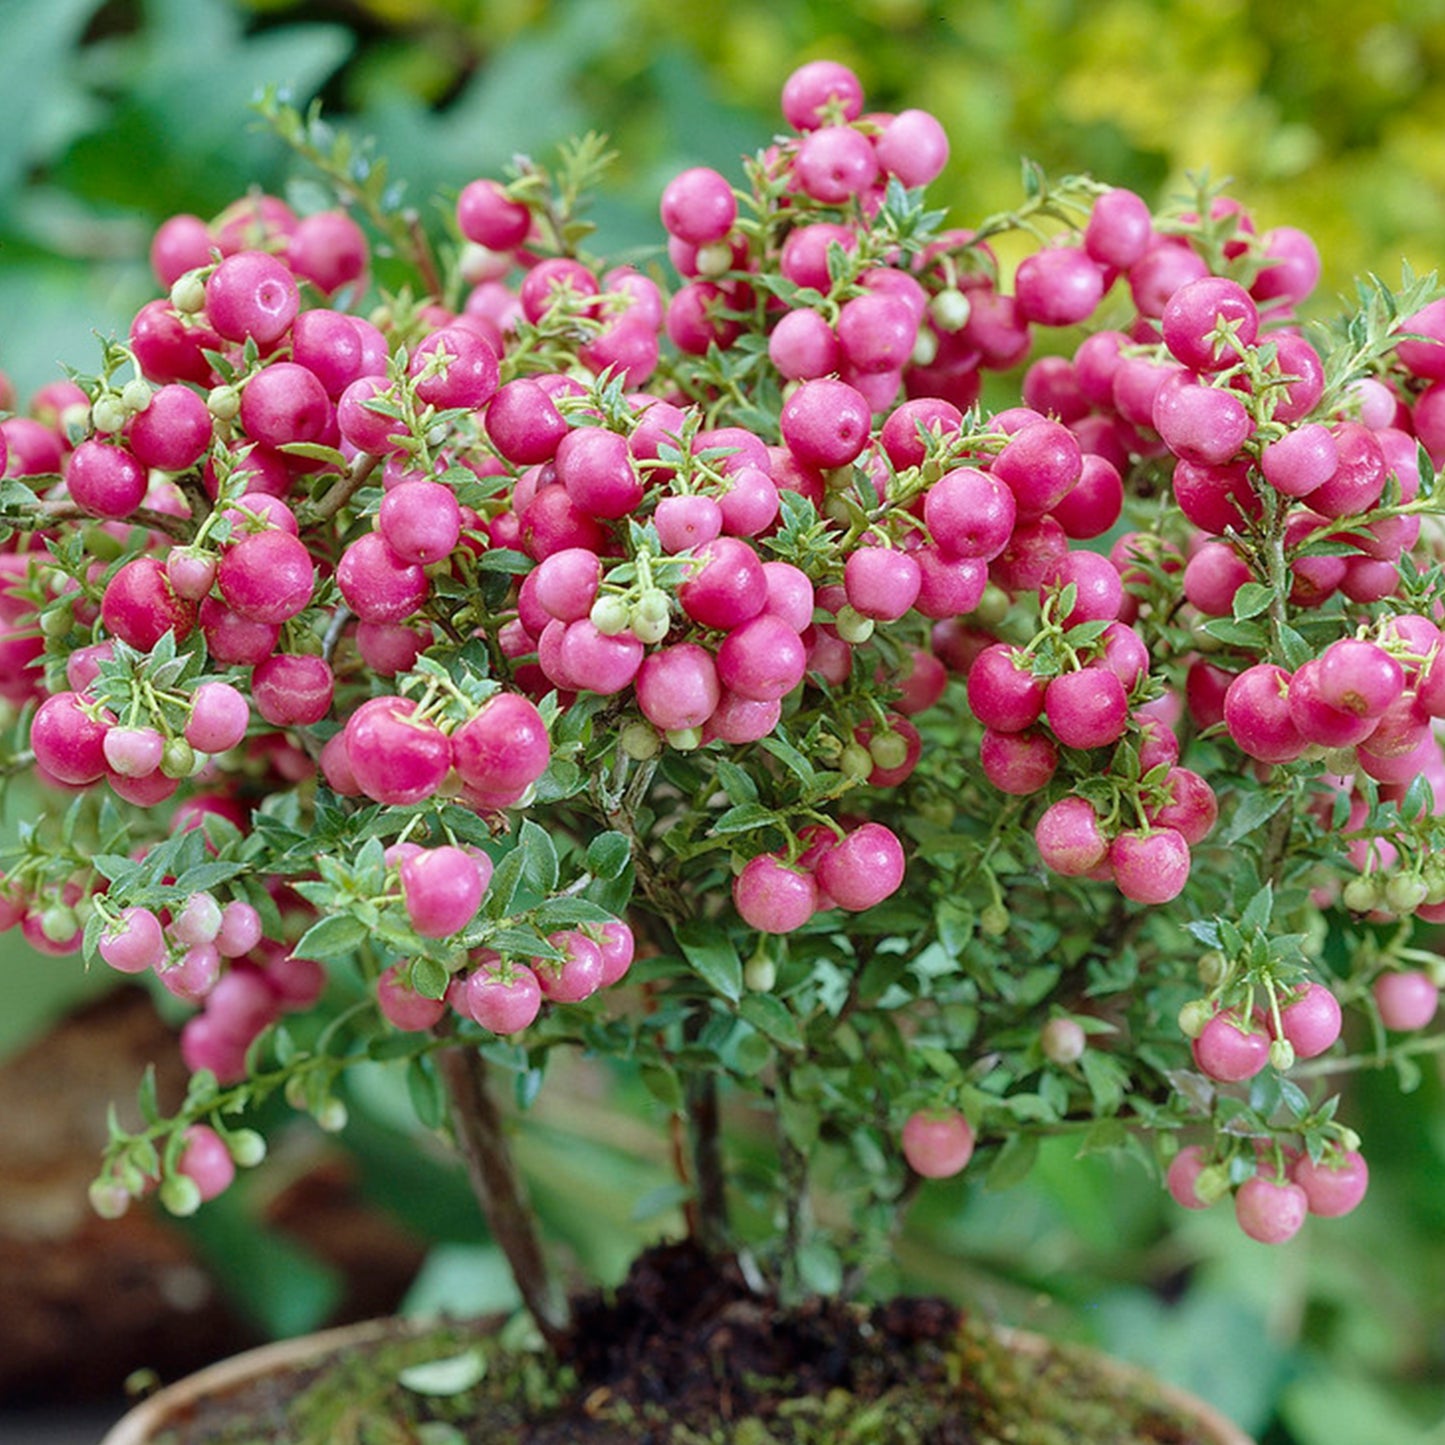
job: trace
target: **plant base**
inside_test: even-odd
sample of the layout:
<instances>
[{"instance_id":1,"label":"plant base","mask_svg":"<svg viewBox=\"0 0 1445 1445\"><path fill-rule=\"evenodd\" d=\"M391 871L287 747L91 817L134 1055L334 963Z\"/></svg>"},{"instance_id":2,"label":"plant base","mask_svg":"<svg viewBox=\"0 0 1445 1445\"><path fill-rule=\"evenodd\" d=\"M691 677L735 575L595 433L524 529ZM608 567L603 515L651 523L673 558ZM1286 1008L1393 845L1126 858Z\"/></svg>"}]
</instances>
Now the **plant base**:
<instances>
[{"instance_id":1,"label":"plant base","mask_svg":"<svg viewBox=\"0 0 1445 1445\"><path fill-rule=\"evenodd\" d=\"M254 1351L195 1376L138 1407L108 1435L103 1445L229 1445L426 1441L428 1445L510 1442L520 1445L811 1445L1080 1445L1250 1445L1245 1436L1203 1404L1100 1356L968 1320L941 1300L903 1299L868 1308L815 1299L788 1310L749 1290L734 1263L709 1261L687 1246L669 1246L645 1254L614 1298L579 1302L575 1352L565 1364L509 1342L496 1321L425 1328L386 1321ZM419 1373L414 1365L447 1360Z\"/></svg>"}]
</instances>

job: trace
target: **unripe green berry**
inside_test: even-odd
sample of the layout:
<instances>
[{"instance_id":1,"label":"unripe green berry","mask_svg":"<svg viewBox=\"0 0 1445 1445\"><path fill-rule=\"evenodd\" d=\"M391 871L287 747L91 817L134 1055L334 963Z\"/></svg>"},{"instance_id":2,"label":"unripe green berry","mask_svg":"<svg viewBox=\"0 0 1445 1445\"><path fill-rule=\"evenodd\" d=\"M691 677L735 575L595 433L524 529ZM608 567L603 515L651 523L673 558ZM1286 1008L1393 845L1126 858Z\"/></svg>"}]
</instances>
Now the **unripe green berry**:
<instances>
[{"instance_id":1,"label":"unripe green berry","mask_svg":"<svg viewBox=\"0 0 1445 1445\"><path fill-rule=\"evenodd\" d=\"M263 1136L257 1131L250 1129L240 1129L231 1133L226 1141L233 1160L238 1166L247 1168L257 1166L265 1159L267 1152L267 1145Z\"/></svg>"},{"instance_id":2,"label":"unripe green berry","mask_svg":"<svg viewBox=\"0 0 1445 1445\"><path fill-rule=\"evenodd\" d=\"M211 390L207 398L207 406L212 416L223 422L233 421L239 413L241 402L240 390L233 386L217 386Z\"/></svg>"},{"instance_id":3,"label":"unripe green berry","mask_svg":"<svg viewBox=\"0 0 1445 1445\"><path fill-rule=\"evenodd\" d=\"M874 762L882 769L894 769L902 766L907 760L908 745L906 739L899 733L889 731L876 734L869 740L868 749Z\"/></svg>"},{"instance_id":4,"label":"unripe green berry","mask_svg":"<svg viewBox=\"0 0 1445 1445\"><path fill-rule=\"evenodd\" d=\"M74 910L63 904L54 904L44 910L41 916L41 932L50 942L61 943L73 937L80 926L79 920Z\"/></svg>"},{"instance_id":5,"label":"unripe green berry","mask_svg":"<svg viewBox=\"0 0 1445 1445\"><path fill-rule=\"evenodd\" d=\"M1178 1016L1178 1026L1185 1037L1191 1039L1199 1037L1215 1012L1205 1000L1197 999L1185 1003L1180 1009Z\"/></svg>"},{"instance_id":6,"label":"unripe green berry","mask_svg":"<svg viewBox=\"0 0 1445 1445\"><path fill-rule=\"evenodd\" d=\"M1293 1045L1286 1038L1278 1038L1271 1043L1269 1054L1269 1062L1271 1067L1280 1072L1284 1072L1291 1068L1297 1059Z\"/></svg>"},{"instance_id":7,"label":"unripe green berry","mask_svg":"<svg viewBox=\"0 0 1445 1445\"><path fill-rule=\"evenodd\" d=\"M641 720L632 720L624 725L619 734L619 744L625 755L637 761L645 761L657 756L661 750L661 743L657 730L650 724Z\"/></svg>"},{"instance_id":8,"label":"unripe green berry","mask_svg":"<svg viewBox=\"0 0 1445 1445\"><path fill-rule=\"evenodd\" d=\"M186 314L194 314L201 311L205 304L205 283L194 270L181 275L172 285L170 293L170 301L173 309Z\"/></svg>"},{"instance_id":9,"label":"unripe green berry","mask_svg":"<svg viewBox=\"0 0 1445 1445\"><path fill-rule=\"evenodd\" d=\"M1352 879L1344 886L1341 896L1345 905L1351 912L1363 914L1371 912L1380 905L1382 891L1375 877L1361 875Z\"/></svg>"},{"instance_id":10,"label":"unripe green berry","mask_svg":"<svg viewBox=\"0 0 1445 1445\"><path fill-rule=\"evenodd\" d=\"M629 619L632 634L645 645L659 643L666 637L671 628L670 608L667 595L659 589L652 589L643 594L630 610Z\"/></svg>"},{"instance_id":11,"label":"unripe green berry","mask_svg":"<svg viewBox=\"0 0 1445 1445\"><path fill-rule=\"evenodd\" d=\"M346 1105L339 1099L333 1096L326 1099L315 1113L317 1126L327 1133L339 1133L346 1127L349 1117Z\"/></svg>"},{"instance_id":12,"label":"unripe green berry","mask_svg":"<svg viewBox=\"0 0 1445 1445\"><path fill-rule=\"evenodd\" d=\"M1083 1055L1087 1047L1087 1036L1082 1026L1075 1019L1059 1017L1049 1020L1041 1032L1040 1045L1045 1058L1057 1065L1069 1065L1077 1062Z\"/></svg>"},{"instance_id":13,"label":"unripe green berry","mask_svg":"<svg viewBox=\"0 0 1445 1445\"><path fill-rule=\"evenodd\" d=\"M700 727L668 730L665 735L667 743L676 751L685 752L694 751L702 745L703 733Z\"/></svg>"},{"instance_id":14,"label":"unripe green berry","mask_svg":"<svg viewBox=\"0 0 1445 1445\"><path fill-rule=\"evenodd\" d=\"M1428 889L1422 878L1409 874L1397 874L1389 878L1385 886L1385 903L1391 911L1402 914L1411 913L1425 900Z\"/></svg>"},{"instance_id":15,"label":"unripe green berry","mask_svg":"<svg viewBox=\"0 0 1445 1445\"><path fill-rule=\"evenodd\" d=\"M872 636L875 626L874 620L858 612L849 604L845 603L838 611L835 624L839 637L851 644L856 645L864 643Z\"/></svg>"},{"instance_id":16,"label":"unripe green berry","mask_svg":"<svg viewBox=\"0 0 1445 1445\"><path fill-rule=\"evenodd\" d=\"M769 992L776 984L777 965L769 955L759 952L749 958L745 964L743 974L745 986L752 992Z\"/></svg>"},{"instance_id":17,"label":"unripe green berry","mask_svg":"<svg viewBox=\"0 0 1445 1445\"><path fill-rule=\"evenodd\" d=\"M985 588L978 605L971 615L984 625L996 625L1002 622L1008 614L1012 604L1009 594L993 583L989 583Z\"/></svg>"},{"instance_id":18,"label":"unripe green berry","mask_svg":"<svg viewBox=\"0 0 1445 1445\"><path fill-rule=\"evenodd\" d=\"M125 384L121 392L121 403L129 413L138 413L144 411L149 407L153 393L152 385L143 378L135 378Z\"/></svg>"},{"instance_id":19,"label":"unripe green berry","mask_svg":"<svg viewBox=\"0 0 1445 1445\"><path fill-rule=\"evenodd\" d=\"M987 936L996 938L1004 936L1008 931L1011 919L1009 911L1002 903L995 902L983 907L978 916L979 929Z\"/></svg>"},{"instance_id":20,"label":"unripe green berry","mask_svg":"<svg viewBox=\"0 0 1445 1445\"><path fill-rule=\"evenodd\" d=\"M65 637L71 630L74 620L73 610L68 602L47 610L40 616L40 630L47 639L55 640Z\"/></svg>"},{"instance_id":21,"label":"unripe green berry","mask_svg":"<svg viewBox=\"0 0 1445 1445\"><path fill-rule=\"evenodd\" d=\"M956 332L966 325L971 313L971 304L966 294L955 288L950 288L938 293L929 304L929 314L934 323L940 330L950 333Z\"/></svg>"},{"instance_id":22,"label":"unripe green berry","mask_svg":"<svg viewBox=\"0 0 1445 1445\"><path fill-rule=\"evenodd\" d=\"M931 329L925 327L918 330L910 357L912 364L918 366L929 366L936 359L939 347L938 335Z\"/></svg>"},{"instance_id":23,"label":"unripe green berry","mask_svg":"<svg viewBox=\"0 0 1445 1445\"><path fill-rule=\"evenodd\" d=\"M1194 1192L1201 1201L1207 1204L1213 1204L1229 1192L1229 1178L1228 1171L1223 1165L1215 1164L1204 1168L1196 1178L1194 1184Z\"/></svg>"},{"instance_id":24,"label":"unripe green berry","mask_svg":"<svg viewBox=\"0 0 1445 1445\"><path fill-rule=\"evenodd\" d=\"M732 247L725 239L699 246L695 254L694 263L698 276L709 279L715 278L726 273L732 267Z\"/></svg>"},{"instance_id":25,"label":"unripe green berry","mask_svg":"<svg viewBox=\"0 0 1445 1445\"><path fill-rule=\"evenodd\" d=\"M1228 961L1224 954L1218 950L1209 950L1200 956L1197 966L1197 974L1202 985L1208 988L1213 988L1222 983L1227 975L1229 966Z\"/></svg>"},{"instance_id":26,"label":"unripe green berry","mask_svg":"<svg viewBox=\"0 0 1445 1445\"><path fill-rule=\"evenodd\" d=\"M597 598L590 611L590 620L600 633L609 636L618 635L628 628L631 611L630 607L622 597L611 594Z\"/></svg>"},{"instance_id":27,"label":"unripe green berry","mask_svg":"<svg viewBox=\"0 0 1445 1445\"><path fill-rule=\"evenodd\" d=\"M1327 749L1322 761L1325 772L1341 777L1353 775L1358 770L1358 755L1354 747Z\"/></svg>"},{"instance_id":28,"label":"unripe green berry","mask_svg":"<svg viewBox=\"0 0 1445 1445\"><path fill-rule=\"evenodd\" d=\"M117 1219L125 1214L133 1197L121 1184L113 1180L97 1179L89 1185L88 1196L91 1208L101 1218L110 1220Z\"/></svg>"},{"instance_id":29,"label":"unripe green berry","mask_svg":"<svg viewBox=\"0 0 1445 1445\"><path fill-rule=\"evenodd\" d=\"M175 1174L161 1182L158 1194L161 1203L168 1212L177 1217L187 1217L196 1213L202 1202L200 1189L194 1180L185 1175Z\"/></svg>"},{"instance_id":30,"label":"unripe green berry","mask_svg":"<svg viewBox=\"0 0 1445 1445\"><path fill-rule=\"evenodd\" d=\"M873 772L874 760L869 748L858 742L853 742L845 746L839 759L839 769L846 777L856 780L865 779Z\"/></svg>"},{"instance_id":31,"label":"unripe green berry","mask_svg":"<svg viewBox=\"0 0 1445 1445\"><path fill-rule=\"evenodd\" d=\"M1426 904L1435 905L1445 901L1445 865L1434 857L1425 862L1422 875L1427 889L1425 900Z\"/></svg>"},{"instance_id":32,"label":"unripe green berry","mask_svg":"<svg viewBox=\"0 0 1445 1445\"><path fill-rule=\"evenodd\" d=\"M112 434L123 430L130 414L117 394L107 392L98 397L92 405L90 413L91 425L97 433Z\"/></svg>"},{"instance_id":33,"label":"unripe green berry","mask_svg":"<svg viewBox=\"0 0 1445 1445\"><path fill-rule=\"evenodd\" d=\"M178 780L189 777L196 768L197 756L193 747L183 737L176 737L168 740L165 745L159 769L164 776Z\"/></svg>"}]
</instances>

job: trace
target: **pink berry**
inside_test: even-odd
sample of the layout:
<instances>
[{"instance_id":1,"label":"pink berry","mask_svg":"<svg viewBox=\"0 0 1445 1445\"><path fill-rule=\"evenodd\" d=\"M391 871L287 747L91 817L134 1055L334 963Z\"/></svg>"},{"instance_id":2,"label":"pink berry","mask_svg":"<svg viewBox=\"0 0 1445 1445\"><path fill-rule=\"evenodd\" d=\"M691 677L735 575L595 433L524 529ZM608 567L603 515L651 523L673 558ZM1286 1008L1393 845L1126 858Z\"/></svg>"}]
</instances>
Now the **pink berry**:
<instances>
[{"instance_id":1,"label":"pink berry","mask_svg":"<svg viewBox=\"0 0 1445 1445\"><path fill-rule=\"evenodd\" d=\"M1303 1154L1290 1169L1291 1178L1305 1193L1310 1213L1320 1217L1339 1217L1349 1213L1361 1202L1368 1188L1369 1173L1366 1161L1357 1151L1349 1150L1325 1155L1317 1162Z\"/></svg>"},{"instance_id":2,"label":"pink berry","mask_svg":"<svg viewBox=\"0 0 1445 1445\"><path fill-rule=\"evenodd\" d=\"M1273 1181L1257 1173L1242 1184L1235 1195L1236 1218L1242 1231L1252 1239L1265 1244L1283 1243L1294 1236L1303 1225L1308 1212L1308 1201L1305 1191L1298 1185L1289 1181Z\"/></svg>"},{"instance_id":3,"label":"pink berry","mask_svg":"<svg viewBox=\"0 0 1445 1445\"><path fill-rule=\"evenodd\" d=\"M1242 1028L1238 1016L1230 1010L1213 1015L1191 1045L1194 1059L1199 1069L1210 1078L1224 1082L1240 1082L1253 1077L1263 1069L1269 1058L1270 1042L1268 1034L1251 1023Z\"/></svg>"},{"instance_id":4,"label":"pink berry","mask_svg":"<svg viewBox=\"0 0 1445 1445\"><path fill-rule=\"evenodd\" d=\"M1191 865L1189 846L1182 835L1174 828L1162 827L1147 832L1130 830L1119 833L1110 844L1108 859L1116 885L1124 896L1138 903L1157 904L1168 902L1179 895L1188 879Z\"/></svg>"},{"instance_id":5,"label":"pink berry","mask_svg":"<svg viewBox=\"0 0 1445 1445\"><path fill-rule=\"evenodd\" d=\"M382 1015L395 1027L404 1031L421 1031L432 1028L444 1016L447 1006L445 1000L433 1000L409 987L405 981L405 964L398 963L390 966L381 973L376 982L377 1002Z\"/></svg>"},{"instance_id":6,"label":"pink berry","mask_svg":"<svg viewBox=\"0 0 1445 1445\"><path fill-rule=\"evenodd\" d=\"M550 934L547 941L563 953L563 961L539 958L531 965L542 993L548 1000L558 1003L580 1002L591 996L601 986L605 969L601 952L596 942L580 931L568 930Z\"/></svg>"},{"instance_id":7,"label":"pink berry","mask_svg":"<svg viewBox=\"0 0 1445 1445\"><path fill-rule=\"evenodd\" d=\"M498 1035L508 1035L522 1031L535 1020L543 998L537 974L526 966L514 962L503 965L493 954L490 961L485 961L467 977L460 996L466 1013L484 1028Z\"/></svg>"},{"instance_id":8,"label":"pink berry","mask_svg":"<svg viewBox=\"0 0 1445 1445\"><path fill-rule=\"evenodd\" d=\"M890 896L902 884L905 868L903 849L896 835L882 823L869 822L857 826L823 855L815 869L819 887L839 906L850 911L863 911Z\"/></svg>"},{"instance_id":9,"label":"pink berry","mask_svg":"<svg viewBox=\"0 0 1445 1445\"><path fill-rule=\"evenodd\" d=\"M1199 1198L1196 1187L1199 1176L1209 1165L1209 1155L1201 1145L1190 1145L1180 1150L1169 1163L1165 1178L1166 1186L1171 1196L1181 1207L1192 1210L1206 1209L1213 1202Z\"/></svg>"},{"instance_id":10,"label":"pink berry","mask_svg":"<svg viewBox=\"0 0 1445 1445\"><path fill-rule=\"evenodd\" d=\"M956 1110L929 1110L913 1112L903 1126L901 1142L906 1161L915 1172L927 1178L946 1178L960 1173L971 1159L975 1145L975 1134L967 1119Z\"/></svg>"},{"instance_id":11,"label":"pink berry","mask_svg":"<svg viewBox=\"0 0 1445 1445\"><path fill-rule=\"evenodd\" d=\"M734 903L745 922L759 931L778 934L792 932L810 920L818 905L818 888L813 876L803 869L791 866L773 854L762 854L750 860L733 880L732 891Z\"/></svg>"},{"instance_id":12,"label":"pink berry","mask_svg":"<svg viewBox=\"0 0 1445 1445\"><path fill-rule=\"evenodd\" d=\"M206 1125L195 1124L187 1127L184 1137L185 1141L176 1167L179 1174L187 1176L197 1185L202 1201L213 1199L225 1191L235 1178L235 1163L225 1143L215 1131Z\"/></svg>"},{"instance_id":13,"label":"pink berry","mask_svg":"<svg viewBox=\"0 0 1445 1445\"><path fill-rule=\"evenodd\" d=\"M491 869L488 860L485 878L477 862L486 855L474 856L456 847L445 845L421 850L402 861L399 872L404 904L413 928L423 937L438 938L449 937L467 926L475 918Z\"/></svg>"},{"instance_id":14,"label":"pink berry","mask_svg":"<svg viewBox=\"0 0 1445 1445\"><path fill-rule=\"evenodd\" d=\"M1291 1000L1284 1003L1280 1010L1281 1035L1293 1046L1296 1056L1301 1059L1313 1058L1327 1051L1339 1037L1342 1025L1341 1007L1334 994L1322 984L1310 982Z\"/></svg>"},{"instance_id":15,"label":"pink berry","mask_svg":"<svg viewBox=\"0 0 1445 1445\"><path fill-rule=\"evenodd\" d=\"M486 795L517 796L540 777L550 761L550 743L545 725L534 703L518 694L502 692L487 701L477 714L453 733L451 743L458 772L469 786Z\"/></svg>"},{"instance_id":16,"label":"pink berry","mask_svg":"<svg viewBox=\"0 0 1445 1445\"><path fill-rule=\"evenodd\" d=\"M253 339L264 348L279 340L291 325L299 309L299 292L295 278L282 262L261 251L240 251L223 259L205 284L206 316L219 334L232 342Z\"/></svg>"},{"instance_id":17,"label":"pink berry","mask_svg":"<svg viewBox=\"0 0 1445 1445\"><path fill-rule=\"evenodd\" d=\"M1035 840L1044 864L1063 876L1086 876L1108 856L1108 842L1100 828L1098 815L1092 804L1082 797L1068 795L1051 805L1040 818L1035 827Z\"/></svg>"},{"instance_id":18,"label":"pink berry","mask_svg":"<svg viewBox=\"0 0 1445 1445\"><path fill-rule=\"evenodd\" d=\"M1388 1030L1403 1032L1425 1028L1434 1017L1439 1005L1439 990L1428 974L1421 971L1386 972L1374 982L1373 994L1382 1022Z\"/></svg>"},{"instance_id":19,"label":"pink berry","mask_svg":"<svg viewBox=\"0 0 1445 1445\"><path fill-rule=\"evenodd\" d=\"M166 945L161 925L155 914L146 908L133 907L122 910L115 924L107 926L97 945L101 957L111 967L121 972L135 974L155 967L166 959Z\"/></svg>"}]
</instances>

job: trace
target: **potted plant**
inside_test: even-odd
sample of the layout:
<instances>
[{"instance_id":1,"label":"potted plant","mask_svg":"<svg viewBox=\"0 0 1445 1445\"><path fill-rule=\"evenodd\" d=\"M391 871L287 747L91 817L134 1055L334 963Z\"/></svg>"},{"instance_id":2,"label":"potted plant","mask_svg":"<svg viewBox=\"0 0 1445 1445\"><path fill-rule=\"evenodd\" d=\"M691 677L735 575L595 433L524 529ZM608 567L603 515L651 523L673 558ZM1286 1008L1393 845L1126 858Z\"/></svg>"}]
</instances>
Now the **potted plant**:
<instances>
[{"instance_id":1,"label":"potted plant","mask_svg":"<svg viewBox=\"0 0 1445 1445\"><path fill-rule=\"evenodd\" d=\"M1442 965L1412 934L1444 916L1434 719L1445 714L1432 458L1444 451L1445 307L1431 281L1363 287L1358 311L1330 331L1301 329L1320 261L1308 236L1286 225L1259 233L1238 201L1212 186L1154 212L1133 192L1026 167L1019 207L958 230L923 200L949 146L928 112L868 113L855 75L821 60L795 71L781 95L787 129L731 179L703 167L678 174L660 198L668 264L609 266L591 252L584 197L608 157L597 137L463 188L439 242L364 148L271 96L262 111L336 189L338 206L301 217L270 195L163 224L150 252L161 290L90 374L53 385L4 423L3 694L19 712L3 762L58 800L5 851L0 917L39 947L144 976L195 1008L181 1035L190 1092L167 1114L143 1084L136 1128L115 1122L91 1199L108 1216L151 1191L175 1214L194 1212L266 1153L246 1111L275 1094L339 1129L347 1069L379 1060L405 1070L420 1121L454 1140L538 1334L576 1373L595 1413L619 1379L672 1368L655 1334L631 1356L588 1347L607 1327L558 1284L509 1146L554 1053L581 1050L632 1071L670 1122L689 1243L628 1296L635 1313L666 1291L714 1370L751 1311L771 1339L787 1306L860 1351L886 1318L815 1300L853 1291L925 1181L969 1169L1022 1178L1043 1135L1073 1134L1084 1151L1146 1150L1185 1209L1231 1203L1245 1233L1272 1244L1360 1202L1367 1167L1330 1082L1356 1066L1428 1052ZM725 1122L741 1103L768 1120L769 1185L735 1183ZM957 1321L926 1305L897 1330L926 1355ZM812 1211L819 1188L847 1201L848 1228L824 1229ZM805 1347L772 1373L819 1378ZM723 1393L768 1370L745 1356ZM722 1291L706 1326L687 1310Z\"/></svg>"}]
</instances>

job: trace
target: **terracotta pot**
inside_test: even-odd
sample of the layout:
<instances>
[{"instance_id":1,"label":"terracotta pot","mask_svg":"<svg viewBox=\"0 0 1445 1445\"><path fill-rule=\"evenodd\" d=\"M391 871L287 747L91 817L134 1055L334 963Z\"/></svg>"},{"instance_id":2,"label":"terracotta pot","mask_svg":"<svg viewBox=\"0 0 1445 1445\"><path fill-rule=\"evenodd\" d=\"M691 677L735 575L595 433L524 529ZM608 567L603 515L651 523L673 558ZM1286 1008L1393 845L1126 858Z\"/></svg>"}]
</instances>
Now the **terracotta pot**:
<instances>
[{"instance_id":1,"label":"terracotta pot","mask_svg":"<svg viewBox=\"0 0 1445 1445\"><path fill-rule=\"evenodd\" d=\"M192 1374L150 1396L127 1413L104 1437L99 1445L148 1445L162 1430L181 1424L202 1404L248 1385L272 1371L309 1365L329 1355L431 1328L430 1323L380 1319L268 1344L227 1359ZM1216 1410L1184 1390L1159 1381L1142 1368L1088 1351L1101 1374L1128 1390L1149 1392L1197 1426L1200 1445L1254 1445L1253 1440ZM1052 1348L1050 1340L1028 1332L999 1327L996 1334L1010 1347L1027 1358L1041 1357Z\"/></svg>"}]
</instances>

